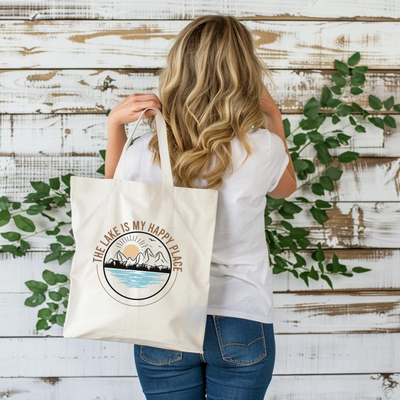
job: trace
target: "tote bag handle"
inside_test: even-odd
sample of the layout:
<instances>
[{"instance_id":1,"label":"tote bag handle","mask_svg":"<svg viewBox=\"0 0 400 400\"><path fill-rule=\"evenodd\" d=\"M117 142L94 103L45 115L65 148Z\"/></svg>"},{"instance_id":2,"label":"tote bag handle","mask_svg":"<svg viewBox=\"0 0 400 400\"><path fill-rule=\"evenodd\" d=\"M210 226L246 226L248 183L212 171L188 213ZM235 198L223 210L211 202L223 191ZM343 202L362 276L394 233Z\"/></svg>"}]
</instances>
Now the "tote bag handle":
<instances>
[{"instance_id":1,"label":"tote bag handle","mask_svg":"<svg viewBox=\"0 0 400 400\"><path fill-rule=\"evenodd\" d=\"M144 113L150 109L156 112L156 116L155 116L161 162L162 178L163 184L164 186L173 187L173 178L170 160L167 136L166 124L162 112L157 108L153 107L149 107L143 110L130 133L123 149L115 171L113 179L123 180L126 158L126 153L135 131Z\"/></svg>"}]
</instances>

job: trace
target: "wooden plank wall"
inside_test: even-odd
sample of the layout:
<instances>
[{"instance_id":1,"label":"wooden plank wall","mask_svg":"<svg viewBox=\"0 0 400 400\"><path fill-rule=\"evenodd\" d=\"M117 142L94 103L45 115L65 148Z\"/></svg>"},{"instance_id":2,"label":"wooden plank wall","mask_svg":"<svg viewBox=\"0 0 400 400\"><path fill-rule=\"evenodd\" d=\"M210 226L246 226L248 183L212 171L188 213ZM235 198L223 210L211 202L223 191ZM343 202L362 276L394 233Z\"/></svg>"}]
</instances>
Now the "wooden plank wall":
<instances>
[{"instance_id":1,"label":"wooden plank wall","mask_svg":"<svg viewBox=\"0 0 400 400\"><path fill-rule=\"evenodd\" d=\"M102 163L97 151L106 147L107 129L105 111L130 93L153 91L157 85L156 71L162 66L170 44L178 32L193 18L216 11L236 15L256 33L259 52L274 72L276 88L272 93L285 115L294 124L300 120L302 107L309 98L319 94L324 84L329 84L335 58L344 60L358 50L362 57L360 64L369 66L364 92L357 100L367 107L369 92L385 99L392 95L400 103L400 2L393 0L374 0L300 2L294 1L179 2L110 0L10 1L0 2L0 194L20 201L30 189L29 180L44 180L70 172L78 175L100 177L95 171ZM360 153L359 160L343 165L344 175L328 198L334 205L325 231L304 212L295 218L294 225L309 228L313 248L320 241L332 256L334 251L349 267L360 265L373 270L353 278L334 279L334 292L321 282L311 281L309 288L289 274L274 275L277 356L273 380L266 399L314 400L400 399L400 129L382 132L370 124L366 133L357 135L348 147ZM35 330L36 311L22 305L29 293L23 282L30 279L39 279L44 268L43 259L49 253L48 238L41 236L31 241L31 249L25 258L15 258L0 252L0 397L16 400L51 399L144 399L133 362L133 346L126 344L63 338L61 327L44 332ZM70 263L60 266L47 264L51 270L69 273ZM309 190L300 189L293 197L306 195L310 200L316 200ZM311 264L311 250L302 251ZM305 155L316 162L311 151Z\"/></svg>"}]
</instances>

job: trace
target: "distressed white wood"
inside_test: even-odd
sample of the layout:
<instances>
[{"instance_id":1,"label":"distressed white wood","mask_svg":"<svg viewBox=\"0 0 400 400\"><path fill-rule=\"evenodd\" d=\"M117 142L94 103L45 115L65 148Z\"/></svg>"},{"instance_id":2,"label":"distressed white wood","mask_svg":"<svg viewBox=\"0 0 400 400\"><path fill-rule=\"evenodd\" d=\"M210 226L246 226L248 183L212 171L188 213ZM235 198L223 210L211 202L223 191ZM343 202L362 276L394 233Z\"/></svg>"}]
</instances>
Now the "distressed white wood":
<instances>
[{"instance_id":1,"label":"distressed white wood","mask_svg":"<svg viewBox=\"0 0 400 400\"><path fill-rule=\"evenodd\" d=\"M33 155L56 156L98 156L98 151L106 148L108 131L106 114L10 114L0 114L0 146L2 155ZM368 121L364 121L363 125L366 129L366 133L357 133L349 123L348 119L344 118L338 124L333 125L328 118L319 130L321 134L327 134L335 129L342 129L344 133L350 136L349 144L329 150L334 157L348 150L359 152L360 157L400 157L400 116L393 114L398 128L394 129L381 130ZM287 138L289 148L293 146L293 135L301 133L301 129L296 129L303 116L295 114L283 114L281 119L289 119L293 134ZM300 153L302 157L315 157L316 153L315 149L310 144ZM136 134L138 136L148 130L147 118L140 122ZM125 125L127 130L131 129L133 123Z\"/></svg>"},{"instance_id":2,"label":"distressed white wood","mask_svg":"<svg viewBox=\"0 0 400 400\"><path fill-rule=\"evenodd\" d=\"M21 201L30 192L34 190L29 182L33 181L42 181L49 182L49 179L70 173L76 175L104 179L103 175L96 172L104 162L100 155L91 157L80 156L68 157L59 157L50 155L36 156L10 156L0 157L0 192L13 201ZM341 179L335 182L335 190L326 193L322 198L326 200L337 201L398 201L400 197L400 158L383 158L379 159L359 158L358 160L348 163L336 163L343 171ZM305 196L308 200L313 201L322 197L316 195L305 185L305 181L297 180L297 191L286 199L294 201L297 196ZM315 158L303 157L313 160L316 166L316 171L309 176L308 182L316 182L318 176L327 168ZM46 154L46 147L51 148L54 141L43 145L43 153ZM342 149L342 153L350 149Z\"/></svg>"},{"instance_id":3,"label":"distressed white wood","mask_svg":"<svg viewBox=\"0 0 400 400\"><path fill-rule=\"evenodd\" d=\"M91 69L85 70L76 69L66 70L61 69L49 70L30 70L12 69L0 71L0 111L15 114L38 113L95 113L102 112L114 106L126 96L133 93L143 93L154 92L158 87L158 78L156 71L142 72L134 70ZM334 86L331 75L335 70L280 70L272 69L272 82L265 78L268 89L283 113L300 113L308 100L314 96L318 99L323 86ZM391 96L398 100L400 96L400 72L395 70L368 70L366 74L366 81L362 86L364 93L356 96L351 94L348 86L341 96L342 101L350 104L354 101L373 113L368 102L368 94L372 93L383 100Z\"/></svg>"},{"instance_id":4,"label":"distressed white wood","mask_svg":"<svg viewBox=\"0 0 400 400\"><path fill-rule=\"evenodd\" d=\"M265 2L259 0L250 2L238 1L232 3L213 1L206 2L186 1L182 3L175 3L156 0L150 0L145 3L128 2L124 0L97 0L93 2L87 0L77 3L72 0L57 0L57 6L51 2L40 0L34 2L26 0L18 0L18 7L13 0L4 0L0 7L1 17L9 19L62 19L66 18L81 19L192 19L204 14L214 14L216 11L233 15L239 18L245 18L260 19L264 18L285 19L305 19L309 18L338 19L352 18L357 19L400 19L400 7L396 1L388 0L377 2L370 0L363 1L357 0L351 2L323 0L316 2L297 2L293 0L282 2L274 0Z\"/></svg>"},{"instance_id":5,"label":"distressed white wood","mask_svg":"<svg viewBox=\"0 0 400 400\"><path fill-rule=\"evenodd\" d=\"M287 333L294 334L307 333L311 334L326 333L393 332L400 332L400 291L379 291L324 292L320 294L310 292L288 293L274 293L275 315L275 333L280 334ZM55 325L48 331L36 331L37 313L41 308L47 308L46 303L34 308L24 306L24 301L31 293L6 293L0 295L0 337L55 336L62 336L62 327ZM60 312L66 311L61 304Z\"/></svg>"},{"instance_id":6,"label":"distressed white wood","mask_svg":"<svg viewBox=\"0 0 400 400\"><path fill-rule=\"evenodd\" d=\"M334 248L385 248L394 249L398 248L400 240L400 232L398 228L400 223L400 202L363 202L357 203L349 201L335 203L331 210L326 210L330 218L325 224L325 228L315 221L307 210L310 208L310 204L302 205L303 211L298 214L289 222L295 227L301 227L310 231L308 238L313 249L320 241L323 247ZM48 250L50 242L55 241L51 239L43 232L30 237L28 241L31 245L31 250ZM57 222L48 223L48 220L40 215L29 216L36 226L36 231L53 228ZM66 206L47 213L55 217L57 221L71 221L65 213L70 210L69 203ZM282 219L278 213L272 213L273 223L269 226L270 230L281 224L277 223ZM3 227L0 232L12 231L16 229L13 220ZM68 225L61 228L67 232L72 228ZM1 238L0 244L5 243L5 239ZM26 232L22 236L26 236Z\"/></svg>"},{"instance_id":7,"label":"distressed white wood","mask_svg":"<svg viewBox=\"0 0 400 400\"><path fill-rule=\"evenodd\" d=\"M396 373L400 368L400 333L363 333L359 334L318 334L276 335L276 358L274 373L278 375L285 374L318 374L385 373ZM128 376L137 375L136 367L134 361L132 344L95 340L55 338L1 338L0 343L0 377L79 376Z\"/></svg>"},{"instance_id":8,"label":"distressed white wood","mask_svg":"<svg viewBox=\"0 0 400 400\"><path fill-rule=\"evenodd\" d=\"M88 21L70 20L48 21L17 21L5 20L0 25L0 68L94 68L159 68L165 66L165 58L175 37L189 22L180 20L168 21L148 21L144 20L126 21ZM345 59L358 50L362 55L362 65L382 69L398 69L400 64L400 52L397 40L400 22L318 21L247 21L242 21L255 33L258 52L271 68L333 68L335 58Z\"/></svg>"},{"instance_id":9,"label":"distressed white wood","mask_svg":"<svg viewBox=\"0 0 400 400\"><path fill-rule=\"evenodd\" d=\"M274 375L264 400L278 400L285 399L308 400L312 399L327 400L352 400L356 399L369 400L374 400L378 399L389 400L397 399L400 395L400 374L383 374L330 375L290 375L286 376ZM125 377L60 377L26 378L0 378L1 389L0 395L11 397L14 400L55 400L68 400L72 398L82 400L100 399L105 400L144 400L145 396L142 391L138 377L134 376Z\"/></svg>"},{"instance_id":10,"label":"distressed white wood","mask_svg":"<svg viewBox=\"0 0 400 400\"><path fill-rule=\"evenodd\" d=\"M366 290L395 290L400 288L400 249L324 249L325 255L330 261L335 253L341 262L350 270L358 265L372 270L367 273L357 274L352 278L330 275L336 293L343 290L349 291ZM30 293L24 282L31 279L36 280L41 280L43 271L47 269L62 274L69 274L71 263L71 259L60 266L57 260L46 264L42 261L50 251L29 251L24 257L13 258L10 253L0 253L0 294ZM274 293L286 292L323 291L331 295L331 290L324 281L309 280L309 287L300 279L296 279L291 273L272 274ZM307 266L315 265L315 261L311 257L312 250L300 250L299 254L306 259ZM282 256L294 263L295 259L292 253L285 252ZM11 270L12 274L7 272Z\"/></svg>"},{"instance_id":11,"label":"distressed white wood","mask_svg":"<svg viewBox=\"0 0 400 400\"><path fill-rule=\"evenodd\" d=\"M107 1L103 0L98 0L94 3L89 1L81 1L78 6L74 0L57 0L57 8L53 3L43 0L33 2L25 0L18 2L18 8L12 0L2 1L0 8L2 18L13 19L61 19L65 18L82 19L192 19L204 14L212 14L216 11L234 15L238 18L244 18L261 19L265 18L284 19L303 19L312 18L335 19L386 19L391 20L400 18L400 6L395 0L388 0L377 2L370 0L364 1L356 0L349 3L342 1L333 2L329 0L323 0L316 2L297 2L293 0L283 2L274 0L267 3L260 1L227 3L214 1L200 3L193 0L177 3L166 2L155 0L150 0L145 3L133 3L122 0Z\"/></svg>"}]
</instances>

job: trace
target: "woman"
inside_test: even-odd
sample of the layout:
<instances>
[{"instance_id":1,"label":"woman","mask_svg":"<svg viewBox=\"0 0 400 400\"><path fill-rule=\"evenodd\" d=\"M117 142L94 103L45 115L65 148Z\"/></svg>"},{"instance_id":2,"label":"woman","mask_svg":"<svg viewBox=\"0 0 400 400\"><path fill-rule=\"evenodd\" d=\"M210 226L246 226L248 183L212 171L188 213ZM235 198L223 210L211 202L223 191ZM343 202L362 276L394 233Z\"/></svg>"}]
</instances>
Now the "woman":
<instances>
[{"instance_id":1,"label":"woman","mask_svg":"<svg viewBox=\"0 0 400 400\"><path fill-rule=\"evenodd\" d=\"M239 399L254 400L263 399L271 379L275 362L275 341L273 323L272 277L265 236L264 215L267 194L275 198L289 197L296 189L296 177L287 146L280 112L263 83L263 75L269 72L257 55L251 32L235 17L218 15L202 16L188 24L177 36L167 58L167 65L159 75L159 97L154 94L134 94L126 98L111 111L108 118L108 139L106 155L106 178L112 178L126 139L124 124L135 121L146 107L157 107L162 111L167 124L171 163L176 186L212 188L219 190L216 226L213 248L206 329L203 354L181 352L148 346L134 345L135 362L140 382L147 399L174 400L222 399ZM124 179L162 185L157 136L154 130L154 111L148 110L142 118L148 118L150 129L135 140L128 150Z\"/></svg>"}]
</instances>

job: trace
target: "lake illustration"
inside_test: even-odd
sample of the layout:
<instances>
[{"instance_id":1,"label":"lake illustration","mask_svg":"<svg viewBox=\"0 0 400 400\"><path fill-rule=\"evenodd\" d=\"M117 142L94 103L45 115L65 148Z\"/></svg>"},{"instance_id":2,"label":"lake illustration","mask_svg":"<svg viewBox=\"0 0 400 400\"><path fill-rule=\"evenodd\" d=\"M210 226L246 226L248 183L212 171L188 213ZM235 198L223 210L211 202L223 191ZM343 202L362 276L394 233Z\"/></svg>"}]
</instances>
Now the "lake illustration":
<instances>
[{"instance_id":1,"label":"lake illustration","mask_svg":"<svg viewBox=\"0 0 400 400\"><path fill-rule=\"evenodd\" d=\"M109 247L104 257L103 265L104 275L111 288L117 293L124 297L137 300L146 299L156 294L163 289L169 279L171 272L171 259L168 251L163 242L159 240L156 236L145 232L137 231L125 234L116 239Z\"/></svg>"}]
</instances>

